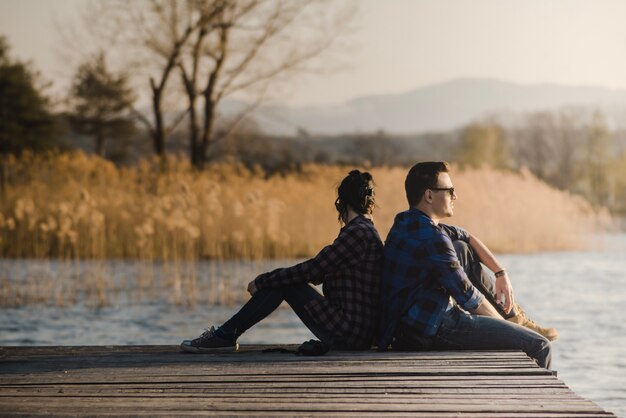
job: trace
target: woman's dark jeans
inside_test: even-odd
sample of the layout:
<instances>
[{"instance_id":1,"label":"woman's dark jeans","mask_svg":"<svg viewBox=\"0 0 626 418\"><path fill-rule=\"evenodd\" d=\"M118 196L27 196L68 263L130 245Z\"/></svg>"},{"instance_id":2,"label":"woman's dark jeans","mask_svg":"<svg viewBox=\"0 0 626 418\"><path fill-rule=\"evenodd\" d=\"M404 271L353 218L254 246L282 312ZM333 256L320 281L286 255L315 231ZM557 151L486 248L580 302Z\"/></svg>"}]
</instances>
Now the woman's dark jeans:
<instances>
[{"instance_id":1,"label":"woman's dark jeans","mask_svg":"<svg viewBox=\"0 0 626 418\"><path fill-rule=\"evenodd\" d=\"M314 287L306 283L288 286L258 290L244 306L229 320L220 327L220 331L235 339L275 310L285 300L311 332L320 340L336 348L341 348L343 344L342 338L334 335L313 317L308 312L305 308L306 304L313 300L320 300L324 298Z\"/></svg>"}]
</instances>

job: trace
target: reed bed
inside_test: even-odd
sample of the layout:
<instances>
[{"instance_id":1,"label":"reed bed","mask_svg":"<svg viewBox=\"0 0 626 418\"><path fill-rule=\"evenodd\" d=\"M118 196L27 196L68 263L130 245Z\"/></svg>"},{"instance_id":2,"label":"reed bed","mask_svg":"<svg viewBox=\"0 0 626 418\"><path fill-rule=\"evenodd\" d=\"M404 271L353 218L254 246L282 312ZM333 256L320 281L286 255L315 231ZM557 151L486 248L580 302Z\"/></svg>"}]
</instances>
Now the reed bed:
<instances>
[{"instance_id":1,"label":"reed bed","mask_svg":"<svg viewBox=\"0 0 626 418\"><path fill-rule=\"evenodd\" d=\"M86 259L101 263L101 271L80 279L80 287L100 305L107 304L108 277L105 264L112 259L136 259L143 264L136 286L147 289L153 286L153 267L158 261L165 271L172 302L192 304L198 302L198 275L194 268L199 260L251 260L303 258L313 255L337 235L339 227L333 203L338 183L352 167L308 165L296 172L268 176L260 170L250 170L236 164L216 164L201 172L192 169L186 159L172 157L166 171L161 170L157 160L146 160L133 167L118 167L98 157L77 152L69 154L24 155L20 158L9 157L4 164L6 182L0 204L0 257L62 260L69 269ZM459 197L451 223L464 227L479 237L496 252L521 252L579 249L585 245L587 234L606 228L611 219L606 212L596 210L582 199L552 188L525 171L521 173L503 172L484 168L453 172L453 179ZM16 301L74 303L77 284L59 283L48 289L52 281L31 275L29 287L8 277L8 272L0 273L0 305L16 305ZM403 186L407 169L402 167L372 169L377 186L376 224L383 240L392 223L394 215L407 207ZM213 295L206 301L214 303L237 302L243 297L239 289L230 297L228 280L214 273L200 280L209 280Z\"/></svg>"}]
</instances>

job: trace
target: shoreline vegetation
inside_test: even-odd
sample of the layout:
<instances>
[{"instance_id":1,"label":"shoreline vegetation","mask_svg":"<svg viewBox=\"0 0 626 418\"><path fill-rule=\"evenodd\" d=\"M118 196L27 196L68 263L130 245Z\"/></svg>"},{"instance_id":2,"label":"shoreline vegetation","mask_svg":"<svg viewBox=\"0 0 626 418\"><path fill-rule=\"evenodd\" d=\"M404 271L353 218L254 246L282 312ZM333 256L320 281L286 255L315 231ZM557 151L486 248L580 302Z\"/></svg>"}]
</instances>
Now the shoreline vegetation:
<instances>
[{"instance_id":1,"label":"shoreline vegetation","mask_svg":"<svg viewBox=\"0 0 626 418\"><path fill-rule=\"evenodd\" d=\"M34 155L26 153L19 159L10 156L5 164L7 177L3 198L0 202L0 258L146 259L162 260L302 258L312 255L336 236L339 226L333 204L338 182L352 167L306 164L296 171L268 176L261 169L251 170L236 164L215 164L201 172L195 171L184 158L172 158L165 172L161 171L157 160L144 160L134 167L118 167L106 160L79 152L65 154ZM549 186L525 170L516 173L485 168L461 170L453 168L457 198L454 215L448 222L471 230L497 252L527 252L584 249L586 234L606 230L613 222L607 211L594 208L582 198ZM371 168L377 185L377 207L373 216L383 240L396 213L407 208L403 185L407 167Z\"/></svg>"},{"instance_id":2,"label":"shoreline vegetation","mask_svg":"<svg viewBox=\"0 0 626 418\"><path fill-rule=\"evenodd\" d=\"M187 281L192 290L196 286L197 274L192 266L202 260L235 260L297 259L311 256L333 240L339 228L333 203L338 182L352 167L340 166L304 165L296 171L268 176L261 170L234 164L215 164L200 172L193 169L185 158L171 158L167 170L161 170L158 160L144 160L132 167L119 167L99 157L75 152L66 154L24 154L19 158L9 156L4 163L2 198L0 202L0 258L56 260L68 266L85 261L105 263L111 259L138 260L148 266L160 262L172 272L175 303L193 303L182 297L181 283ZM607 210L594 208L584 199L554 188L539 180L528 171L517 173L486 168L462 170L453 169L458 199L455 204L455 215L449 223L469 229L496 252L533 252L583 249L588 244L587 235L611 228L612 220ZM405 167L370 168L377 185L377 207L373 217L383 241L396 213L406 209L404 190ZM1 271L0 306L13 306L41 298L28 298L29 288L44 286L45 277L24 288L10 279L7 271ZM84 281L94 290L98 305L106 305L107 277ZM225 291L232 286L223 283L215 287ZM106 276L104 266L95 276ZM238 297L222 299L236 302Z\"/></svg>"}]
</instances>

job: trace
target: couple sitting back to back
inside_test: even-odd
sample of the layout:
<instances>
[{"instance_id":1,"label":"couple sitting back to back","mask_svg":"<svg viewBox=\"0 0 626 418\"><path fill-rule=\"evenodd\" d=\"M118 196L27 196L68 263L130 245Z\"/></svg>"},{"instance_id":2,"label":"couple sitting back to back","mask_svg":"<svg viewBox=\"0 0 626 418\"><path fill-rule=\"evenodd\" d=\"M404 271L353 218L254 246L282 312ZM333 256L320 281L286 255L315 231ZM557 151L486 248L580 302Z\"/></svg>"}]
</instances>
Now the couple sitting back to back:
<instances>
[{"instance_id":1,"label":"couple sitting back to back","mask_svg":"<svg viewBox=\"0 0 626 418\"><path fill-rule=\"evenodd\" d=\"M333 349L346 350L370 349L373 344L380 350L481 350L511 349L522 350L542 367L550 369L551 349L549 341L557 338L556 329L542 327L528 319L514 299L513 290L506 271L487 247L477 238L463 229L439 223L442 219L452 216L456 197L448 165L444 162L422 162L413 166L407 175L405 186L409 209L397 215L384 246L373 223L372 214L375 204L374 180L369 173L353 170L340 182L335 203L342 229L333 243L325 247L313 258L288 268L281 268L260 275L249 283L248 290L252 297L236 314L217 329L212 327L195 339L182 341L181 349L195 353L238 350L237 338L273 311L285 300L313 334ZM483 270L483 265L495 273L495 281ZM312 285L323 284L323 296Z\"/></svg>"}]
</instances>

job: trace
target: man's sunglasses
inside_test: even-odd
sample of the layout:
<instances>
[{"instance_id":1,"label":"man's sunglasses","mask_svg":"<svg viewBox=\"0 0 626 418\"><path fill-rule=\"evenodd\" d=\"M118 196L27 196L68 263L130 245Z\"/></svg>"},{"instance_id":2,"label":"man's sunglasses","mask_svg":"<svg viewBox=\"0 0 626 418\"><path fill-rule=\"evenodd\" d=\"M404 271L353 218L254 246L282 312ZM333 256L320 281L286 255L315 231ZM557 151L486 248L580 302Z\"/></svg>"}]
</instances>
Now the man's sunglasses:
<instances>
[{"instance_id":1,"label":"man's sunglasses","mask_svg":"<svg viewBox=\"0 0 626 418\"><path fill-rule=\"evenodd\" d=\"M455 188L453 187L449 187L451 188L430 188L430 190L437 191L447 191L451 197L454 196L455 192Z\"/></svg>"}]
</instances>

